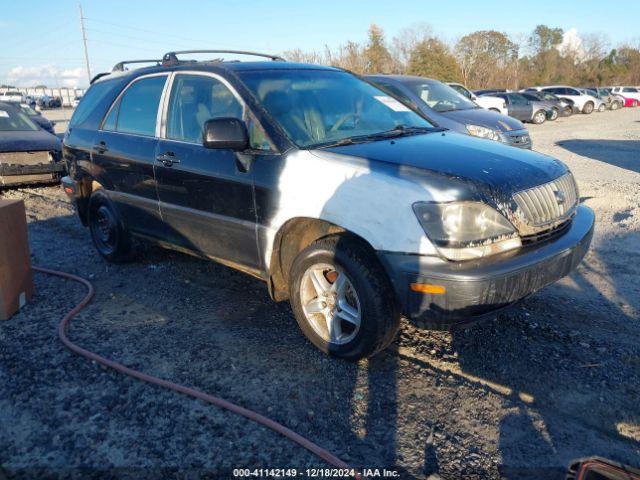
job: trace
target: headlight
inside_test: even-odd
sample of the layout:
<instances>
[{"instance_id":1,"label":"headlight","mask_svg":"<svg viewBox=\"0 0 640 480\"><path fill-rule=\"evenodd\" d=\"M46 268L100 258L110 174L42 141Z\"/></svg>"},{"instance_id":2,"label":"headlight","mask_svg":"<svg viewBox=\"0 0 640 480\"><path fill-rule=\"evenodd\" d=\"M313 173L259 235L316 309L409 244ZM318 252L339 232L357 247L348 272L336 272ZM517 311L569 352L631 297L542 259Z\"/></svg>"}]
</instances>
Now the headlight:
<instances>
[{"instance_id":1,"label":"headlight","mask_svg":"<svg viewBox=\"0 0 640 480\"><path fill-rule=\"evenodd\" d=\"M419 202L413 206L416 215L427 236L435 245L442 256L450 260L458 261L484 257L516 248L521 247L521 242L513 225L497 211L485 204L478 202L428 203Z\"/></svg>"},{"instance_id":2,"label":"headlight","mask_svg":"<svg viewBox=\"0 0 640 480\"><path fill-rule=\"evenodd\" d=\"M482 138L485 138L493 140L500 141L502 137L499 131L495 131L489 128L477 125L470 124L465 126L470 135Z\"/></svg>"}]
</instances>

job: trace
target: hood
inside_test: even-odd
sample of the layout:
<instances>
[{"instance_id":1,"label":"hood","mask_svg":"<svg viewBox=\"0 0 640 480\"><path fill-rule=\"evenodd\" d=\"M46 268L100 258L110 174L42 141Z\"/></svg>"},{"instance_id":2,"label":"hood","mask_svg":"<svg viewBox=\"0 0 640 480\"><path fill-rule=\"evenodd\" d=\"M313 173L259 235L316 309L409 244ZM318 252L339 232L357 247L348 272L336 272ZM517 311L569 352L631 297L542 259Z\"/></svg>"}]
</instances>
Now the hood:
<instances>
[{"instance_id":1,"label":"hood","mask_svg":"<svg viewBox=\"0 0 640 480\"><path fill-rule=\"evenodd\" d=\"M472 124L486 127L503 132L525 129L525 126L517 119L481 108L475 109L461 110L439 113L441 115L465 125Z\"/></svg>"},{"instance_id":2,"label":"hood","mask_svg":"<svg viewBox=\"0 0 640 480\"><path fill-rule=\"evenodd\" d=\"M516 148L493 141L447 131L403 137L393 139L359 144L325 148L316 152L320 154L324 151L357 157L370 161L383 162L396 166L409 166L469 182L480 190L489 191L490 197L509 196L515 192L545 183L557 178L567 171L567 167L558 160L529 150Z\"/></svg>"},{"instance_id":3,"label":"hood","mask_svg":"<svg viewBox=\"0 0 640 480\"><path fill-rule=\"evenodd\" d=\"M0 131L0 152L12 152L52 150L61 151L61 142L56 136L44 130L38 130L36 131Z\"/></svg>"}]
</instances>

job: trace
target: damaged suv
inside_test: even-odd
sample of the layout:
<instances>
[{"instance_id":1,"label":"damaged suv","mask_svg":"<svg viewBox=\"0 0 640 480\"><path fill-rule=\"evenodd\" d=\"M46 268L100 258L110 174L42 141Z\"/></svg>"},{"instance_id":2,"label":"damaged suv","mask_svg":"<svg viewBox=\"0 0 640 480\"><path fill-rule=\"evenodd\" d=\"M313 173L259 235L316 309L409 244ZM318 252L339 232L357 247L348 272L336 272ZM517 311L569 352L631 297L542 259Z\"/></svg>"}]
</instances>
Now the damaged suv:
<instances>
[{"instance_id":1,"label":"damaged suv","mask_svg":"<svg viewBox=\"0 0 640 480\"><path fill-rule=\"evenodd\" d=\"M403 104L351 73L335 68L287 62L266 54L271 61L178 60L178 54L222 54L218 51L171 52L154 66L125 71L121 63L116 70L94 81L75 112L63 142L63 153L71 174L63 179L64 190L72 197L82 222L88 226L98 253L111 262L131 259L135 236L228 265L264 280L273 299L289 300L302 332L321 350L335 356L354 360L375 354L394 340L401 314L436 327L447 327L491 316L571 272L583 258L591 241L595 215L580 203L574 177L563 163L547 156L456 133L435 126Z\"/></svg>"}]
</instances>

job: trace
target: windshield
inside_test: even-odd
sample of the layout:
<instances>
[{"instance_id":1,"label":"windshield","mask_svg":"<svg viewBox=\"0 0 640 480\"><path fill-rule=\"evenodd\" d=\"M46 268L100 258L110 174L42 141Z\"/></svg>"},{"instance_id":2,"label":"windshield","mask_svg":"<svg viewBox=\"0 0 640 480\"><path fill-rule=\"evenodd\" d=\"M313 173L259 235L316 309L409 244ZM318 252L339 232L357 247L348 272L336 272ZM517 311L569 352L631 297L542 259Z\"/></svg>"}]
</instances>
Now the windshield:
<instances>
[{"instance_id":1,"label":"windshield","mask_svg":"<svg viewBox=\"0 0 640 480\"><path fill-rule=\"evenodd\" d=\"M21 104L20 107L27 115L32 116L38 115L38 112L26 104Z\"/></svg>"},{"instance_id":2,"label":"windshield","mask_svg":"<svg viewBox=\"0 0 640 480\"><path fill-rule=\"evenodd\" d=\"M417 95L432 109L437 112L444 112L460 110L465 110L479 108L476 104L465 97L449 86L439 82L434 81L426 83L411 83L406 85Z\"/></svg>"},{"instance_id":3,"label":"windshield","mask_svg":"<svg viewBox=\"0 0 640 480\"><path fill-rule=\"evenodd\" d=\"M24 113L13 109L5 108L0 107L0 131L35 131L39 129Z\"/></svg>"},{"instance_id":4,"label":"windshield","mask_svg":"<svg viewBox=\"0 0 640 480\"><path fill-rule=\"evenodd\" d=\"M297 145L308 148L338 141L353 137L371 135L395 129L399 126L407 127L430 128L431 124L400 102L369 84L348 73L338 71L286 69L248 72L238 72L239 76L267 110L271 116Z\"/></svg>"}]
</instances>

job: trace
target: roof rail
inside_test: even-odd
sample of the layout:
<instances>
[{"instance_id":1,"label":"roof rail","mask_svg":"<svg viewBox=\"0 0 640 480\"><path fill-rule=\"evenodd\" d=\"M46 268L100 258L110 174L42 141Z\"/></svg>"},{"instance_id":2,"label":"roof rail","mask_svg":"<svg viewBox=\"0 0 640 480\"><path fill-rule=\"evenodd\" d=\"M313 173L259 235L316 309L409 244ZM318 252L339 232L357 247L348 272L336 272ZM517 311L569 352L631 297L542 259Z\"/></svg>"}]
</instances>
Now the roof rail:
<instances>
[{"instance_id":1,"label":"roof rail","mask_svg":"<svg viewBox=\"0 0 640 480\"><path fill-rule=\"evenodd\" d=\"M163 57L162 62L162 66L173 66L180 63L176 55L189 54L209 53L224 54L238 54L245 55L262 57L271 59L273 61L287 61L282 57L275 55L249 51L233 50L186 50L182 51L174 51L166 53Z\"/></svg>"},{"instance_id":2,"label":"roof rail","mask_svg":"<svg viewBox=\"0 0 640 480\"><path fill-rule=\"evenodd\" d=\"M103 72L95 75L90 81L90 85L91 85L97 80L105 76L110 75L111 72Z\"/></svg>"},{"instance_id":3,"label":"roof rail","mask_svg":"<svg viewBox=\"0 0 640 480\"><path fill-rule=\"evenodd\" d=\"M145 63L154 63L154 61L158 67L161 64L162 60L154 59L142 59L138 60L132 60L122 61L118 63L113 67L112 71L124 71L124 66L128 64Z\"/></svg>"}]
</instances>

